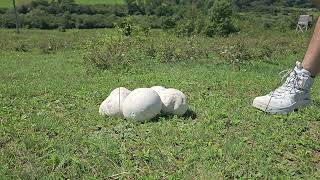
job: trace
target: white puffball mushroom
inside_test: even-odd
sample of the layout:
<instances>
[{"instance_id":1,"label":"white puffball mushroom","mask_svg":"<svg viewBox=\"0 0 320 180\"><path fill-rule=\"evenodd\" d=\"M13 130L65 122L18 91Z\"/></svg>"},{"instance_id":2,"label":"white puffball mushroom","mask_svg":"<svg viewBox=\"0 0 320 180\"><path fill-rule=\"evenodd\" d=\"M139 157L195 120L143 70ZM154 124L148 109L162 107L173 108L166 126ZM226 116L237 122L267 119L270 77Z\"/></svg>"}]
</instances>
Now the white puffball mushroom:
<instances>
[{"instance_id":1,"label":"white puffball mushroom","mask_svg":"<svg viewBox=\"0 0 320 180\"><path fill-rule=\"evenodd\" d=\"M162 91L166 90L166 88L161 86L154 86L150 88L152 89L158 93L159 95Z\"/></svg>"},{"instance_id":2,"label":"white puffball mushroom","mask_svg":"<svg viewBox=\"0 0 320 180\"><path fill-rule=\"evenodd\" d=\"M163 105L162 106L162 113L166 115L176 115L181 116L185 114L188 109L187 99L185 95L180 91L179 90L170 88L165 90L160 93L160 97Z\"/></svg>"},{"instance_id":3,"label":"white puffball mushroom","mask_svg":"<svg viewBox=\"0 0 320 180\"><path fill-rule=\"evenodd\" d=\"M122 112L122 107L123 103L126 98L131 92L131 91L123 87L121 87L113 90L110 94L101 104L99 108L99 114L102 115L106 115L112 117L112 116L123 117Z\"/></svg>"},{"instance_id":4,"label":"white puffball mushroom","mask_svg":"<svg viewBox=\"0 0 320 180\"><path fill-rule=\"evenodd\" d=\"M128 95L123 104L123 114L125 118L130 119L137 121L144 121L149 120L153 118L160 113L162 106L161 100L157 92L150 88L140 88L134 90Z\"/></svg>"}]
</instances>

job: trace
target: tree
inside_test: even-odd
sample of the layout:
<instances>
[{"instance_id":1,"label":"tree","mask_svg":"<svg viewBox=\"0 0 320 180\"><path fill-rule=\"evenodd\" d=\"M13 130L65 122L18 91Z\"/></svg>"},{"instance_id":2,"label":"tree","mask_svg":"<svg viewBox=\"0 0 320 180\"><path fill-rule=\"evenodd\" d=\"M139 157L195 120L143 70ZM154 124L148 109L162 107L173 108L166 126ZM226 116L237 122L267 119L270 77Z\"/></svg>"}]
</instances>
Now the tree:
<instances>
[{"instance_id":1,"label":"tree","mask_svg":"<svg viewBox=\"0 0 320 180\"><path fill-rule=\"evenodd\" d=\"M15 0L13 0L13 5L15 14L16 24L16 30L18 34L20 33L19 29L19 25L18 12L17 12Z\"/></svg>"}]
</instances>

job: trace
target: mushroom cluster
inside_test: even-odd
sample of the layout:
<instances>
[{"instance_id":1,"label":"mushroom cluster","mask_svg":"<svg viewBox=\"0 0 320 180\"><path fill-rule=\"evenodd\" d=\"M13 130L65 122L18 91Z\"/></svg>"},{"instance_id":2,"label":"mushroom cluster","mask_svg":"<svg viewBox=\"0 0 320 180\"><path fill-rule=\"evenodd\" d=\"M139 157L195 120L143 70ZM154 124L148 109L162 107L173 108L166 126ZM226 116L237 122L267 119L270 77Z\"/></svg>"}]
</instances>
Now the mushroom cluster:
<instances>
[{"instance_id":1,"label":"mushroom cluster","mask_svg":"<svg viewBox=\"0 0 320 180\"><path fill-rule=\"evenodd\" d=\"M176 115L181 116L185 114L188 109L188 105L186 96L180 91L176 89L170 88L165 88L161 86L156 86L149 88L139 88L131 91L123 87L117 88L113 90L110 94L101 104L99 110L100 115L114 117L120 117L137 121L147 121L155 117L160 114L165 115Z\"/></svg>"}]
</instances>

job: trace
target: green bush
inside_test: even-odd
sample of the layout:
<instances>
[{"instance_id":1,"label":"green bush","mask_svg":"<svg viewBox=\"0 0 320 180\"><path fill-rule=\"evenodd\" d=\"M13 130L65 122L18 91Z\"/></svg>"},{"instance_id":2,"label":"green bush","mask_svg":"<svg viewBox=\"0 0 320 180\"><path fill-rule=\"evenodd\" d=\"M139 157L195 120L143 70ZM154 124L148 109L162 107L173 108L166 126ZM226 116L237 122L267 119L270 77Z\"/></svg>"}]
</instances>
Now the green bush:
<instances>
[{"instance_id":1,"label":"green bush","mask_svg":"<svg viewBox=\"0 0 320 180\"><path fill-rule=\"evenodd\" d=\"M129 36L133 34L134 29L136 29L136 28L133 21L131 17L127 17L123 19L119 26L121 33L126 36Z\"/></svg>"},{"instance_id":2,"label":"green bush","mask_svg":"<svg viewBox=\"0 0 320 180\"><path fill-rule=\"evenodd\" d=\"M179 36L186 36L199 35L204 33L204 26L205 28L207 21L207 17L202 14L204 13L200 11L200 12L194 14L194 15L184 18L179 21L178 22L175 28L175 33Z\"/></svg>"},{"instance_id":3,"label":"green bush","mask_svg":"<svg viewBox=\"0 0 320 180\"><path fill-rule=\"evenodd\" d=\"M164 5L163 4L159 6L155 9L155 15L160 16L172 16L175 12L174 13L174 8L172 6Z\"/></svg>"},{"instance_id":4,"label":"green bush","mask_svg":"<svg viewBox=\"0 0 320 180\"><path fill-rule=\"evenodd\" d=\"M87 44L86 51L87 52L84 57L85 62L94 66L100 69L107 69L118 66L123 66L130 65L131 63L135 58L134 59L135 54L139 54L139 52L132 52L134 44L134 39L130 38L131 37L120 36L116 38L114 37L108 37L110 36L103 38L99 38L99 40L98 41L94 40L91 41Z\"/></svg>"},{"instance_id":5,"label":"green bush","mask_svg":"<svg viewBox=\"0 0 320 180\"><path fill-rule=\"evenodd\" d=\"M162 29L171 29L175 27L176 26L176 22L177 20L175 18L171 17L163 17L162 19L162 23L161 25Z\"/></svg>"},{"instance_id":6,"label":"green bush","mask_svg":"<svg viewBox=\"0 0 320 180\"><path fill-rule=\"evenodd\" d=\"M4 14L8 11L7 10L6 8L0 8L0 14Z\"/></svg>"},{"instance_id":7,"label":"green bush","mask_svg":"<svg viewBox=\"0 0 320 180\"><path fill-rule=\"evenodd\" d=\"M114 21L112 16L107 16L99 14L95 14L97 15L72 15L72 17L70 21L68 21L72 23L70 24L75 24L75 27L79 29L83 29L100 28L111 28L115 27L114 23L111 21ZM110 20L111 19L113 20Z\"/></svg>"},{"instance_id":8,"label":"green bush","mask_svg":"<svg viewBox=\"0 0 320 180\"><path fill-rule=\"evenodd\" d=\"M194 20L186 19L184 19L180 21L179 22L175 28L175 33L179 36L190 36L196 33L196 22L195 24Z\"/></svg>"},{"instance_id":9,"label":"green bush","mask_svg":"<svg viewBox=\"0 0 320 180\"><path fill-rule=\"evenodd\" d=\"M221 36L225 36L237 31L233 23L233 11L231 2L224 0L220 0L216 1L209 1L204 4L205 8L201 9L197 9L196 11L192 8L186 8L185 13L184 11L185 17L182 19L180 19L175 27L175 33L179 36L189 36L193 35L204 34L207 36L212 37L217 35Z\"/></svg>"},{"instance_id":10,"label":"green bush","mask_svg":"<svg viewBox=\"0 0 320 180\"><path fill-rule=\"evenodd\" d=\"M231 2L226 0L219 0L214 2L212 7L208 10L209 20L206 25L205 32L207 36L211 37L215 35L219 35L224 36L229 34L235 32L235 28L233 24L231 19L233 11Z\"/></svg>"},{"instance_id":11,"label":"green bush","mask_svg":"<svg viewBox=\"0 0 320 180\"><path fill-rule=\"evenodd\" d=\"M4 14L0 15L0 24L2 28L15 28L16 26L15 19L15 15L14 17L13 13L9 14Z\"/></svg>"}]
</instances>

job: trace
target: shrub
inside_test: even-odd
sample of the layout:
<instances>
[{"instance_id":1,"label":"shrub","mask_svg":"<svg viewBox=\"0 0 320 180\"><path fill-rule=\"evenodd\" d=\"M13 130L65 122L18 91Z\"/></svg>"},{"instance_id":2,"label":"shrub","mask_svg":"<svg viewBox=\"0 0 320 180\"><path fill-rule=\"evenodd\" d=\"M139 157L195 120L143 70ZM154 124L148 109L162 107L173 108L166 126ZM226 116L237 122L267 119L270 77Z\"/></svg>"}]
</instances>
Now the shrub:
<instances>
[{"instance_id":1,"label":"shrub","mask_svg":"<svg viewBox=\"0 0 320 180\"><path fill-rule=\"evenodd\" d=\"M134 42L132 38L126 37L121 37L121 36L117 38L113 37L99 38L99 40L98 41L94 40L90 41L87 46L86 49L87 52L84 57L85 62L94 66L100 69L108 69L112 67L130 65L132 60L134 60L134 56L133 58L134 53L130 53Z\"/></svg>"},{"instance_id":2,"label":"shrub","mask_svg":"<svg viewBox=\"0 0 320 180\"><path fill-rule=\"evenodd\" d=\"M218 0L213 3L213 6L209 9L208 13L209 17L209 21L207 22L206 29L205 31L207 36L211 37L215 35L219 35L224 36L236 31L233 25L231 20L232 14L232 5L229 1L225 0Z\"/></svg>"},{"instance_id":3,"label":"shrub","mask_svg":"<svg viewBox=\"0 0 320 180\"><path fill-rule=\"evenodd\" d=\"M196 25L194 21L192 21L194 20L184 19L180 21L179 22L175 28L175 33L179 36L190 36L194 34L196 30Z\"/></svg>"},{"instance_id":4,"label":"shrub","mask_svg":"<svg viewBox=\"0 0 320 180\"><path fill-rule=\"evenodd\" d=\"M174 9L171 7L173 6L162 5L158 6L155 10L155 14L158 16L168 16L166 17L171 16L174 14Z\"/></svg>"},{"instance_id":5,"label":"shrub","mask_svg":"<svg viewBox=\"0 0 320 180\"><path fill-rule=\"evenodd\" d=\"M15 20L15 15L14 17L13 13L9 13L11 14L6 14L0 15L1 19L0 17L0 23L1 27L6 28L14 28L16 27Z\"/></svg>"},{"instance_id":6,"label":"shrub","mask_svg":"<svg viewBox=\"0 0 320 180\"><path fill-rule=\"evenodd\" d=\"M172 17L163 17L162 20L162 25L161 23L162 29L171 29L175 27L176 25L176 19L175 19Z\"/></svg>"},{"instance_id":7,"label":"shrub","mask_svg":"<svg viewBox=\"0 0 320 180\"><path fill-rule=\"evenodd\" d=\"M113 20L108 20L113 18L111 17L98 14L96 15L73 15L73 17L69 22L71 21L71 24L75 18L75 27L81 29L102 28L112 28L116 26L111 22Z\"/></svg>"},{"instance_id":8,"label":"shrub","mask_svg":"<svg viewBox=\"0 0 320 180\"><path fill-rule=\"evenodd\" d=\"M126 0L126 2L128 10L129 15L136 15L140 14L145 15L145 11L146 1L136 0Z\"/></svg>"},{"instance_id":9,"label":"shrub","mask_svg":"<svg viewBox=\"0 0 320 180\"><path fill-rule=\"evenodd\" d=\"M132 17L127 17L123 19L119 26L120 30L123 35L128 36L132 35L133 32L136 27L135 27L132 19L130 18Z\"/></svg>"},{"instance_id":10,"label":"shrub","mask_svg":"<svg viewBox=\"0 0 320 180\"><path fill-rule=\"evenodd\" d=\"M0 8L0 14L4 14L8 11L7 10L6 8Z\"/></svg>"}]
</instances>

